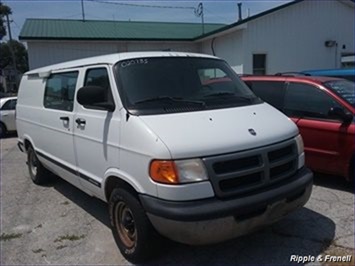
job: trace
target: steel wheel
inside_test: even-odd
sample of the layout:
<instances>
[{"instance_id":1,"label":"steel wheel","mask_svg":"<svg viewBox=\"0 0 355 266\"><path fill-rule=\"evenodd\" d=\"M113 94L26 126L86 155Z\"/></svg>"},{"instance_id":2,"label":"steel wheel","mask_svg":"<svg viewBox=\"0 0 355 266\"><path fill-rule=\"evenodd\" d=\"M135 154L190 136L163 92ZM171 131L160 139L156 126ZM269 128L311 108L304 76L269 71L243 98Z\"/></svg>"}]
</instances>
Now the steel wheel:
<instances>
[{"instance_id":1,"label":"steel wheel","mask_svg":"<svg viewBox=\"0 0 355 266\"><path fill-rule=\"evenodd\" d=\"M159 252L160 242L160 238L151 224L146 214L133 190L128 191L122 188L115 188L110 196L109 205L110 217L113 235L122 255L131 262L136 263L145 263Z\"/></svg>"},{"instance_id":2,"label":"steel wheel","mask_svg":"<svg viewBox=\"0 0 355 266\"><path fill-rule=\"evenodd\" d=\"M129 208L125 203L121 201L116 205L115 212L115 218L117 230L120 238L124 245L128 248L132 248L135 246L137 239L137 232L134 219L132 212Z\"/></svg>"},{"instance_id":3,"label":"steel wheel","mask_svg":"<svg viewBox=\"0 0 355 266\"><path fill-rule=\"evenodd\" d=\"M29 153L29 162L28 160L30 170L31 172L31 177L35 177L37 176L38 168L38 160L34 152L33 151Z\"/></svg>"},{"instance_id":4,"label":"steel wheel","mask_svg":"<svg viewBox=\"0 0 355 266\"><path fill-rule=\"evenodd\" d=\"M27 151L27 162L28 166L29 174L31 178L34 183L40 185L46 183L49 179L49 171L43 167L41 163L38 159L36 154L33 148L29 147Z\"/></svg>"}]
</instances>

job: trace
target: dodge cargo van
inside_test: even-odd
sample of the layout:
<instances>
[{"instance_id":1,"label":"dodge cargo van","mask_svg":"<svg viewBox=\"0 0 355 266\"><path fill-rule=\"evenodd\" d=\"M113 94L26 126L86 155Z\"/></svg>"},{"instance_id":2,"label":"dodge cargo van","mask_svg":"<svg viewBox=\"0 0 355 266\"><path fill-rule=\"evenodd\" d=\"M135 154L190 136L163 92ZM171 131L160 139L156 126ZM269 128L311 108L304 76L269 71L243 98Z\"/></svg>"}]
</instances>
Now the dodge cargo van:
<instances>
[{"instance_id":1,"label":"dodge cargo van","mask_svg":"<svg viewBox=\"0 0 355 266\"><path fill-rule=\"evenodd\" d=\"M146 52L113 54L63 63L29 71L22 78L18 96L17 111L17 125L20 150L27 152L29 174L34 183L43 184L48 178L49 170L89 194L108 202L113 234L119 248L125 258L134 262L143 262L157 250L160 235L182 243L195 244L213 243L236 237L276 221L292 211L303 206L309 198L312 190L312 173L304 167L304 152L302 139L295 124L283 114L254 95L250 89L243 83L225 61L215 57L197 54L169 52Z\"/></svg>"}]
</instances>

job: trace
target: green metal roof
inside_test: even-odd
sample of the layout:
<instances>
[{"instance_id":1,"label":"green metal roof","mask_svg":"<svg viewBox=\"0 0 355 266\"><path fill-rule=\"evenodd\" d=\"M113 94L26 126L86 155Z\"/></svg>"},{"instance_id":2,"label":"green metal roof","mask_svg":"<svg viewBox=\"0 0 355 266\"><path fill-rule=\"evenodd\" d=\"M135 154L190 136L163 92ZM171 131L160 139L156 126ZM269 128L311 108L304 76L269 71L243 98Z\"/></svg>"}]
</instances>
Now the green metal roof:
<instances>
[{"instance_id":1,"label":"green metal roof","mask_svg":"<svg viewBox=\"0 0 355 266\"><path fill-rule=\"evenodd\" d=\"M21 31L19 38L21 40L109 40L159 40L190 41L202 35L202 25L195 23L178 23L156 22L142 22L122 21L78 20L50 19L27 19ZM204 24L205 33L217 30L226 25L222 24Z\"/></svg>"}]
</instances>

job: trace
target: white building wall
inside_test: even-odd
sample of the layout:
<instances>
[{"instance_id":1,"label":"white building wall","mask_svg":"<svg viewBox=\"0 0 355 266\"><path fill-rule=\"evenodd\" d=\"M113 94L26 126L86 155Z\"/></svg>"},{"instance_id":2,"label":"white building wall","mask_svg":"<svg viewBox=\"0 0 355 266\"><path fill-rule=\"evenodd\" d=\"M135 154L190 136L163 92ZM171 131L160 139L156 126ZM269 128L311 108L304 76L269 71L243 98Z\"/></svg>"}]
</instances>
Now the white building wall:
<instances>
[{"instance_id":1,"label":"white building wall","mask_svg":"<svg viewBox=\"0 0 355 266\"><path fill-rule=\"evenodd\" d=\"M341 66L341 53L348 52L354 52L354 8L339 1L315 1L305 1L280 10L255 20L248 23L248 28L245 32L244 40L245 44L244 48L244 73L252 73L252 53L267 53L267 74L273 74L277 72L298 71L310 69L337 68ZM338 43L337 47L325 47L324 42L328 40L334 40Z\"/></svg>"},{"instance_id":2,"label":"white building wall","mask_svg":"<svg viewBox=\"0 0 355 266\"><path fill-rule=\"evenodd\" d=\"M223 59L227 61L230 66L238 73L243 73L243 48L244 50L243 43L243 29L241 30L237 30L230 34L226 34L212 39L207 40L202 42L201 47L201 53L213 55L212 45L214 49L214 55Z\"/></svg>"},{"instance_id":3,"label":"white building wall","mask_svg":"<svg viewBox=\"0 0 355 266\"><path fill-rule=\"evenodd\" d=\"M191 52L198 52L200 49L200 45L196 43L178 42L131 42L97 41L27 41L29 58L29 67L32 69L44 66L67 61L100 55L120 52L139 51L152 51L167 50Z\"/></svg>"},{"instance_id":4,"label":"white building wall","mask_svg":"<svg viewBox=\"0 0 355 266\"><path fill-rule=\"evenodd\" d=\"M253 54L266 53L266 74L273 74L278 72L297 71L312 69L337 68L341 67L341 53L354 53L354 35L355 29L354 8L349 1L336 1L306 0L244 24L245 28L236 30L223 35L221 33L201 42L201 53L212 54L211 45L213 37L216 56L223 58L239 73L253 74L252 64ZM324 43L328 40L334 40L338 43L338 47L325 47Z\"/></svg>"},{"instance_id":5,"label":"white building wall","mask_svg":"<svg viewBox=\"0 0 355 266\"><path fill-rule=\"evenodd\" d=\"M132 51L160 51L165 50L183 52L199 52L200 50L200 45L196 43L188 42L166 42L163 41L159 42L130 42L126 44L127 50L125 50L129 52Z\"/></svg>"}]
</instances>

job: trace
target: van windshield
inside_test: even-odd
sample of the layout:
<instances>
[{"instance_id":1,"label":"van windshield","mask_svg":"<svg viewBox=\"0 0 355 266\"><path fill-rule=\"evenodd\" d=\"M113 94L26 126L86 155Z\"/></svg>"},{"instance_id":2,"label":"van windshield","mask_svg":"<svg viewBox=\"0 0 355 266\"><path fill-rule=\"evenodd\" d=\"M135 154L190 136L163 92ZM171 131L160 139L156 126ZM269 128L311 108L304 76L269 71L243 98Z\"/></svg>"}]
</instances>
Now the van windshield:
<instances>
[{"instance_id":1,"label":"van windshield","mask_svg":"<svg viewBox=\"0 0 355 266\"><path fill-rule=\"evenodd\" d=\"M126 108L133 114L158 114L167 113L186 112L226 108L256 104L262 102L238 77L234 71L229 67L227 63L221 60L192 57L157 57L153 58L141 58L121 61L116 64L116 71L120 94Z\"/></svg>"},{"instance_id":2,"label":"van windshield","mask_svg":"<svg viewBox=\"0 0 355 266\"><path fill-rule=\"evenodd\" d=\"M334 80L330 81L324 82L324 85L342 98L353 106L355 105L355 83L347 80Z\"/></svg>"}]
</instances>

